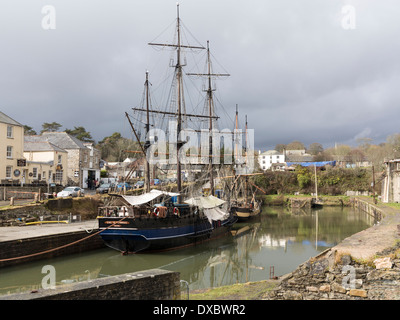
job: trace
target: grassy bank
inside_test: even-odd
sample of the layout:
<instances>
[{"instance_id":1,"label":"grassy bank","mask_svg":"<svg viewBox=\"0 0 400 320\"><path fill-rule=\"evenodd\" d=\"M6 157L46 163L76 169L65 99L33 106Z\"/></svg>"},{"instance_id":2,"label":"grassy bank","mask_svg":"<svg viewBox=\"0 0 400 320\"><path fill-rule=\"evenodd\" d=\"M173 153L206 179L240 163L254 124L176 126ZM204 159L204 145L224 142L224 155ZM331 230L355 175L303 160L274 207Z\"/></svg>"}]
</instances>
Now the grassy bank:
<instances>
[{"instance_id":1,"label":"grassy bank","mask_svg":"<svg viewBox=\"0 0 400 320\"><path fill-rule=\"evenodd\" d=\"M275 195L264 195L260 197L264 205L273 206L286 206L284 205L290 206L290 199L312 198L310 195L282 195L284 194L279 195L273 194ZM350 196L344 196L340 195L338 196L322 195L318 198L322 199L324 206L350 206Z\"/></svg>"},{"instance_id":2,"label":"grassy bank","mask_svg":"<svg viewBox=\"0 0 400 320\"><path fill-rule=\"evenodd\" d=\"M189 293L189 300L261 300L267 293L275 288L278 284L278 280L263 280L265 281L242 283L244 284L237 284L210 289L198 290ZM182 299L187 298L185 293L182 293Z\"/></svg>"}]
</instances>

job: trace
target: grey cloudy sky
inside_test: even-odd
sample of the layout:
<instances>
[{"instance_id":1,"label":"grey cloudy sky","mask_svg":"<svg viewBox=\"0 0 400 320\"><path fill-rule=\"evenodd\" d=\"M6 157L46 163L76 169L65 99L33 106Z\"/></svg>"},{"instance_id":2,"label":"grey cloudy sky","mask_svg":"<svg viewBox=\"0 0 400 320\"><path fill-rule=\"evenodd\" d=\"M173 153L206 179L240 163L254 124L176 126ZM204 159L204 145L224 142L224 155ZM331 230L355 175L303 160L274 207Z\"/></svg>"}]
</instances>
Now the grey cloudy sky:
<instances>
[{"instance_id":1,"label":"grey cloudy sky","mask_svg":"<svg viewBox=\"0 0 400 320\"><path fill-rule=\"evenodd\" d=\"M227 0L181 0L180 13L184 24L200 43L205 44L208 39L218 61L231 75L228 79L218 82L218 96L226 111L233 118L237 103L242 119L247 114L250 128L255 129L255 147L264 150L272 148L277 144L299 140L307 144L318 142L329 148L336 142L354 144L357 138L370 137L375 144L385 140L387 135L399 132L400 102L400 5L397 0L251 0L247 1ZM142 95L145 70L149 70L155 83L160 65L160 53L146 44L153 40L164 41L171 40L171 33L162 34L176 20L176 0L45 0L2 0L0 4L0 110L20 122L40 131L42 123L55 121L70 129L76 126L84 126L97 141L117 131L128 137L131 131L123 113L139 103ZM52 5L56 11L56 29L45 31L42 27L44 5ZM341 8L350 4L355 10L355 29L344 29L343 24L348 21Z\"/></svg>"}]
</instances>

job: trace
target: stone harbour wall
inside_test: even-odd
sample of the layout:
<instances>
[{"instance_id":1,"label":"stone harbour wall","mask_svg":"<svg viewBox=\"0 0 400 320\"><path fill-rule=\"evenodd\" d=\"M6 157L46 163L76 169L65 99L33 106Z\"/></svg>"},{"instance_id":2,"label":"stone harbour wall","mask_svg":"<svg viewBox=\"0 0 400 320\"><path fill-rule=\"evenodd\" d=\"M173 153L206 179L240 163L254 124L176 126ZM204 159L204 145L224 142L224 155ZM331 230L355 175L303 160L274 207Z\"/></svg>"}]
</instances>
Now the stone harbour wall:
<instances>
[{"instance_id":1,"label":"stone harbour wall","mask_svg":"<svg viewBox=\"0 0 400 320\"><path fill-rule=\"evenodd\" d=\"M338 245L325 251L303 263L294 271L280 279L279 285L265 295L264 299L273 300L400 300L400 213L395 209L376 204L370 199L353 199L353 205L375 217L379 222L375 225L350 237L345 239Z\"/></svg>"},{"instance_id":2,"label":"stone harbour wall","mask_svg":"<svg viewBox=\"0 0 400 320\"><path fill-rule=\"evenodd\" d=\"M143 271L102 278L59 286L54 289L43 289L34 292L1 296L0 299L5 300L176 300L180 299L180 273L159 269L152 269Z\"/></svg>"},{"instance_id":3,"label":"stone harbour wall","mask_svg":"<svg viewBox=\"0 0 400 320\"><path fill-rule=\"evenodd\" d=\"M376 259L371 263L361 263L356 261L349 255L338 257L336 252L330 249L315 259L311 259L301 265L293 272L283 278L278 286L263 299L278 300L396 300L400 299L400 247L395 247L388 251L381 253L382 257Z\"/></svg>"}]
</instances>

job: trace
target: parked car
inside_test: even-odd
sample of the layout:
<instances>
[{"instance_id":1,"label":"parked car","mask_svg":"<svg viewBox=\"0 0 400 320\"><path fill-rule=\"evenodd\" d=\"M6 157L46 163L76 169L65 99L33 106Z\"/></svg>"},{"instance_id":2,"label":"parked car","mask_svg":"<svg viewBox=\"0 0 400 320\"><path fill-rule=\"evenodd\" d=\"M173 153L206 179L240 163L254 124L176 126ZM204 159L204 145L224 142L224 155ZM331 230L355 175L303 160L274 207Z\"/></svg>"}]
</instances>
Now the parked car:
<instances>
[{"instance_id":1,"label":"parked car","mask_svg":"<svg viewBox=\"0 0 400 320\"><path fill-rule=\"evenodd\" d=\"M124 183L118 183L116 187L117 191L120 191L124 189L124 186L126 190L128 190L133 189L131 188L133 187L126 182L122 182Z\"/></svg>"},{"instance_id":2,"label":"parked car","mask_svg":"<svg viewBox=\"0 0 400 320\"><path fill-rule=\"evenodd\" d=\"M110 183L103 183L105 184L101 184L96 190L96 193L102 194L107 193L110 189L114 188L114 184Z\"/></svg>"},{"instance_id":3,"label":"parked car","mask_svg":"<svg viewBox=\"0 0 400 320\"><path fill-rule=\"evenodd\" d=\"M77 197L79 194L80 191L81 196L84 196L84 189L81 188L76 186L69 186L71 187L67 187L61 191L57 193L57 197Z\"/></svg>"},{"instance_id":4,"label":"parked car","mask_svg":"<svg viewBox=\"0 0 400 320\"><path fill-rule=\"evenodd\" d=\"M134 186L136 188L140 188L144 187L144 181L142 180L140 180L136 182Z\"/></svg>"}]
</instances>

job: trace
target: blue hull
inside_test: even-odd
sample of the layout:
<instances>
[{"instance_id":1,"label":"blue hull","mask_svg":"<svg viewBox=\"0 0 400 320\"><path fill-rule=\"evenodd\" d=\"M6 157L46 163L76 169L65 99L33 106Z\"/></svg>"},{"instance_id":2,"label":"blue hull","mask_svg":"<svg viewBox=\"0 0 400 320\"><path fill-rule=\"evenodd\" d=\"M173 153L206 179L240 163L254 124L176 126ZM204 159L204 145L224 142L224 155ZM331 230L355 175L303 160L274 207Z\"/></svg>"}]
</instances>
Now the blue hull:
<instances>
[{"instance_id":1,"label":"blue hull","mask_svg":"<svg viewBox=\"0 0 400 320\"><path fill-rule=\"evenodd\" d=\"M140 220L128 217L123 220L120 224L110 227L111 224L122 219L118 217L108 217L106 218L99 218L99 228L104 229L100 234L106 245L114 249L124 253L135 253L141 251L160 251L178 248L199 243L225 235L229 232L236 219L232 217L223 221L214 221L211 225L207 219L177 219L174 217L162 219L142 219Z\"/></svg>"}]
</instances>

